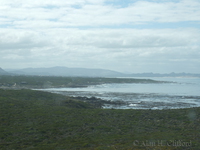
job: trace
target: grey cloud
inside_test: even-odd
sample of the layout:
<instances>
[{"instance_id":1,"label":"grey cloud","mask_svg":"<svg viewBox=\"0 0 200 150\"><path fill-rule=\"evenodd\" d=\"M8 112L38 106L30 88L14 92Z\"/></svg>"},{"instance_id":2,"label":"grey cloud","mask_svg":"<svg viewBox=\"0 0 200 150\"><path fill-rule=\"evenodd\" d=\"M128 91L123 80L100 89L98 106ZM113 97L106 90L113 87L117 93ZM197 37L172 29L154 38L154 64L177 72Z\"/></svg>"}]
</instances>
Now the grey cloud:
<instances>
[{"instance_id":1,"label":"grey cloud","mask_svg":"<svg viewBox=\"0 0 200 150\"><path fill-rule=\"evenodd\" d=\"M121 29L101 28L102 25L107 26L128 25L152 22L174 22L195 20L200 21L200 3L194 0L186 1L158 3L145 1L138 1L126 7L119 7L112 5L105 5L102 0L92 1L94 0L76 0L72 1L58 0L45 1L37 0L33 1L29 0L11 0L5 0L1 2L0 17L1 24L0 33L0 67L10 66L11 67L15 64L23 67L42 66L47 67L61 65L72 67L91 67L130 71L130 67L139 72L147 70L155 71L164 68L163 70L175 70L181 66L186 66L185 70L191 71L195 71L200 62L199 44L200 38L200 29L188 28L164 29ZM80 3L81 7L77 9L73 6ZM89 27L86 29L77 29L85 26ZM8 24L6 29L5 24Z\"/></svg>"},{"instance_id":2,"label":"grey cloud","mask_svg":"<svg viewBox=\"0 0 200 150\"><path fill-rule=\"evenodd\" d=\"M84 31L78 30L75 34L69 35L63 39L63 42L67 44L68 45L84 45L97 47L102 48L113 48L117 49L122 48L135 48L160 47L179 47L188 46L191 44L198 43L197 40L199 36L198 32L187 30L183 29L178 31L174 29L168 30L163 29L159 30L131 30L129 29L125 30L125 28L122 32L122 30L104 30ZM112 36L115 34L117 36Z\"/></svg>"},{"instance_id":3,"label":"grey cloud","mask_svg":"<svg viewBox=\"0 0 200 150\"><path fill-rule=\"evenodd\" d=\"M10 49L29 49L37 47L44 47L48 45L51 45L49 41L48 43L48 37L46 40L45 37L40 34L36 32L27 31L21 30L0 30L0 46L1 50Z\"/></svg>"},{"instance_id":4,"label":"grey cloud","mask_svg":"<svg viewBox=\"0 0 200 150\"><path fill-rule=\"evenodd\" d=\"M160 3L151 2L145 1L138 1L129 6L124 8L120 8L113 6L104 5L102 0L92 2L94 1L85 1L75 0L74 2L70 2L61 0L55 1L38 1L40 0L32 1L18 1L14 2L10 0L6 3L4 2L2 5L4 9L0 9L0 13L2 17L10 19L8 21L4 20L4 23L9 23L9 25L13 25L18 28L34 28L41 27L45 28L60 27L66 27L95 26L109 26L116 25L133 24L153 22L169 22L192 21L200 21L199 17L200 13L199 6L200 8L200 3L194 0L188 1L181 1L177 3L170 2ZM74 8L72 5L79 4L80 2L83 6L79 9ZM59 6L55 8L49 7L43 7L48 5ZM23 4L25 3L27 7ZM14 22L14 24L11 23Z\"/></svg>"}]
</instances>

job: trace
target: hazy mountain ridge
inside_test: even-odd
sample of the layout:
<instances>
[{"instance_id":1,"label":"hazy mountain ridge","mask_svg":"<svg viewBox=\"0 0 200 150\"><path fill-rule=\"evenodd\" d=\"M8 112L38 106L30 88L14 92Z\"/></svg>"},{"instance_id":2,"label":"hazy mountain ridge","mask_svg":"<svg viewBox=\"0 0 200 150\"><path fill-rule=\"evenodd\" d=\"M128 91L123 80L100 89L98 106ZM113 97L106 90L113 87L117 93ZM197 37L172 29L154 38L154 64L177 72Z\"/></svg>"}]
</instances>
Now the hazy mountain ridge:
<instances>
[{"instance_id":1,"label":"hazy mountain ridge","mask_svg":"<svg viewBox=\"0 0 200 150\"><path fill-rule=\"evenodd\" d=\"M116 71L114 71L103 69L93 69L81 68L77 68L59 67L53 67L49 68L27 68L15 71L13 71L13 73L23 75L33 75L50 76L79 76L96 77L120 77L124 76L124 74Z\"/></svg>"},{"instance_id":2,"label":"hazy mountain ridge","mask_svg":"<svg viewBox=\"0 0 200 150\"><path fill-rule=\"evenodd\" d=\"M12 75L12 73L10 73L4 70L0 67L0 75Z\"/></svg>"},{"instance_id":3,"label":"hazy mountain ridge","mask_svg":"<svg viewBox=\"0 0 200 150\"><path fill-rule=\"evenodd\" d=\"M77 68L59 67L52 67L48 68L26 68L18 70L10 71L6 71L1 68L0 69L0 75L28 75L47 76L75 76L80 77L78 76L89 77L200 77L200 74L182 73L173 73L173 72L168 74L152 73L133 73L131 74L123 73L115 71L103 69L95 69L81 68Z\"/></svg>"},{"instance_id":4,"label":"hazy mountain ridge","mask_svg":"<svg viewBox=\"0 0 200 150\"><path fill-rule=\"evenodd\" d=\"M184 72L182 73L175 73L174 72L167 74L153 73L140 73L130 74L131 77L200 77L200 74L185 73Z\"/></svg>"}]
</instances>

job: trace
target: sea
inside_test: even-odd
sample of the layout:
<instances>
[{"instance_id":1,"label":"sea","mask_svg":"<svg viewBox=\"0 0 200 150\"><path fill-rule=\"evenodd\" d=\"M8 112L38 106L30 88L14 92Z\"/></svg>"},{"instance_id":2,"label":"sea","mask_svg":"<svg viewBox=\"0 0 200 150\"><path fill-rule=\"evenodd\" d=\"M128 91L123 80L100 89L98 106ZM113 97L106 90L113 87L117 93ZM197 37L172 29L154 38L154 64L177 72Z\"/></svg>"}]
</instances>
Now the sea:
<instances>
[{"instance_id":1,"label":"sea","mask_svg":"<svg viewBox=\"0 0 200 150\"><path fill-rule=\"evenodd\" d=\"M54 93L57 93L69 96L75 97L79 96L84 97L94 97L109 101L122 101L125 103L118 105L106 104L102 107L109 110L110 108L117 109L174 109L185 108L200 107L200 78L194 77L150 77L150 78L146 77L142 79L151 79L158 81L169 81L169 83L122 83L118 84L118 83L96 85L92 85L87 87L75 88L57 88L41 89L47 91ZM139 76L138 79L141 79Z\"/></svg>"}]
</instances>

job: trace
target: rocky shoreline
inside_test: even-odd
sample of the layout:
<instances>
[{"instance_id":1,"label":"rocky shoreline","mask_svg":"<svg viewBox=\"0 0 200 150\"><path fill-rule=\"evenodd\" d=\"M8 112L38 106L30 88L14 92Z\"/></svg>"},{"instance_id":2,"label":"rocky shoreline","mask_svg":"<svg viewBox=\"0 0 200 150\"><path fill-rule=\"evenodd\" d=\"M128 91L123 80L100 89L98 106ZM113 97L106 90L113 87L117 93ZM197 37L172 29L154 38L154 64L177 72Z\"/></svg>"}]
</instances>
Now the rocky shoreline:
<instances>
[{"instance_id":1,"label":"rocky shoreline","mask_svg":"<svg viewBox=\"0 0 200 150\"><path fill-rule=\"evenodd\" d=\"M99 98L93 97L83 97L79 96L77 97L72 97L73 99L77 99L77 100L85 102L90 104L96 108L103 108L104 104L105 105L120 106L128 104L126 102L122 101L115 101L107 100L103 100Z\"/></svg>"}]
</instances>

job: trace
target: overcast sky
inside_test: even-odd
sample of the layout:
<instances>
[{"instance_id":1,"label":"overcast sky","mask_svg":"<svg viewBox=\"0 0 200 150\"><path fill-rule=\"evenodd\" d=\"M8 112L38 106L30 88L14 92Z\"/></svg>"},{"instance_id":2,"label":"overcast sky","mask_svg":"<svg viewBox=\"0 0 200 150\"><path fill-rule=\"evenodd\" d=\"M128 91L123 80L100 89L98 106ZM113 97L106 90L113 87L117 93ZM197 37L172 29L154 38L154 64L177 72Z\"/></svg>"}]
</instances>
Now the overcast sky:
<instances>
[{"instance_id":1,"label":"overcast sky","mask_svg":"<svg viewBox=\"0 0 200 150\"><path fill-rule=\"evenodd\" d=\"M124 72L140 73L145 72L164 73L177 72L200 73L200 0L102 0L0 0L0 66L4 69L10 68L45 67L62 66L71 67L100 68L114 70Z\"/></svg>"}]
</instances>

